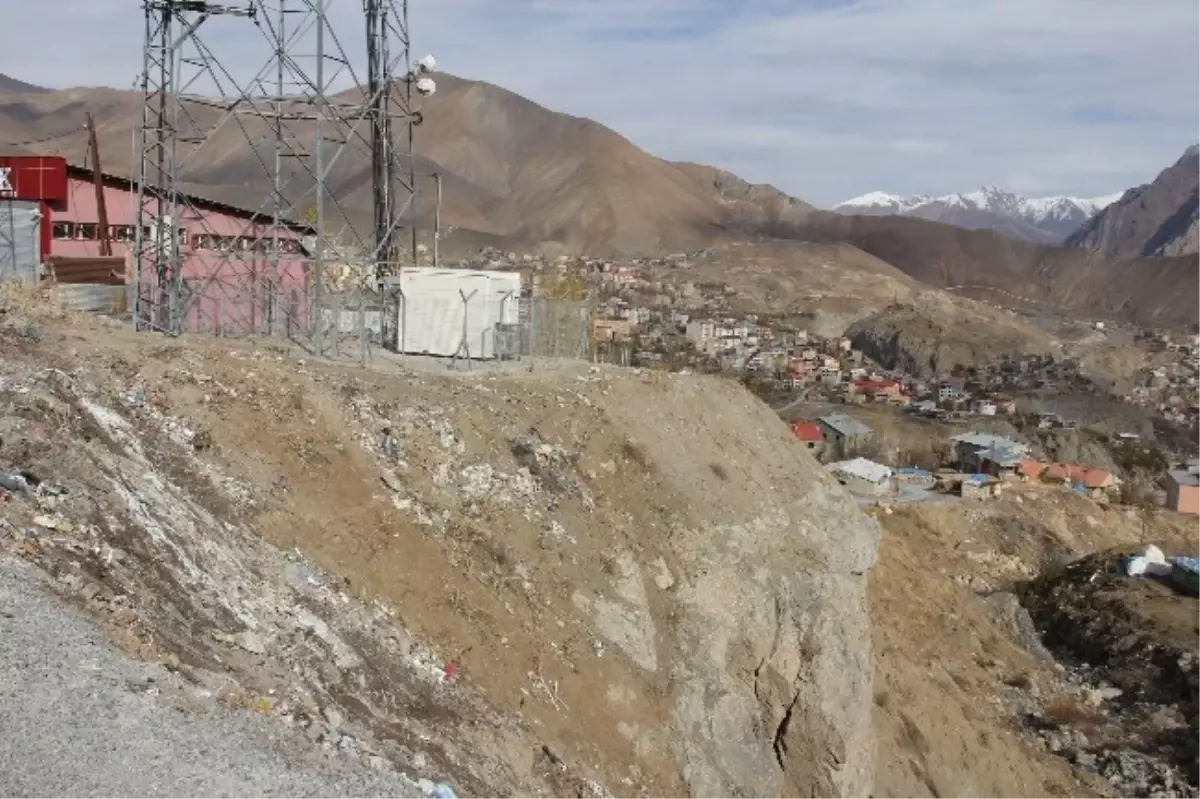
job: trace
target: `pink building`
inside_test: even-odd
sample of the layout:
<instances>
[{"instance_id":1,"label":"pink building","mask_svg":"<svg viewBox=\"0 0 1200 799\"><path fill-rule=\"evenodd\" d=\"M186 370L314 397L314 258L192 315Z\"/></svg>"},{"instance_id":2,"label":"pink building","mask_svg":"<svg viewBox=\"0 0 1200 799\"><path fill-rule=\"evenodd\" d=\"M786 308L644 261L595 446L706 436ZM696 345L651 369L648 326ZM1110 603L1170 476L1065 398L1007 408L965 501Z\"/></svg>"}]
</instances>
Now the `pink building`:
<instances>
[{"instance_id":1,"label":"pink building","mask_svg":"<svg viewBox=\"0 0 1200 799\"><path fill-rule=\"evenodd\" d=\"M1166 483L1166 507L1179 513L1200 514L1200 466L1192 463L1184 468L1170 471L1167 476Z\"/></svg>"},{"instance_id":2,"label":"pink building","mask_svg":"<svg viewBox=\"0 0 1200 799\"><path fill-rule=\"evenodd\" d=\"M287 334L306 327L310 264L302 239L314 232L309 226L290 222L276 229L270 216L219 202L191 196L178 207L179 246L182 252L182 277L188 299L184 325L188 331ZM99 256L98 213L93 171L63 162L66 175L66 198L43 202L43 256ZM124 178L103 174L102 182L112 255L126 257L128 283L133 283L133 249L138 218L136 185ZM140 294L144 302L157 303L156 281L151 265L143 263ZM272 250L278 241L277 264L272 263ZM153 232L147 228L146 240L153 241Z\"/></svg>"}]
</instances>

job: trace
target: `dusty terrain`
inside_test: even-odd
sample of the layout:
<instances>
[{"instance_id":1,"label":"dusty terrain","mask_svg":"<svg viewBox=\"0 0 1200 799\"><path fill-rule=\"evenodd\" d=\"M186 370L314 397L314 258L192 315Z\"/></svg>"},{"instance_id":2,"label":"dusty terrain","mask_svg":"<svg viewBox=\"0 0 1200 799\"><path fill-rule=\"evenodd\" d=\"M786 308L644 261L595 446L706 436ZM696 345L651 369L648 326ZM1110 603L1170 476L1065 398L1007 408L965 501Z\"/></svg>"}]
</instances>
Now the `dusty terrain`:
<instances>
[{"instance_id":1,"label":"dusty terrain","mask_svg":"<svg viewBox=\"0 0 1200 799\"><path fill-rule=\"evenodd\" d=\"M698 377L573 370L549 374L438 374L353 368L298 359L293 351L200 339L137 336L85 318L45 316L17 304L4 313L3 462L65 489L17 493L4 504L4 548L43 567L66 592L102 616L132 653L170 666L236 705L257 709L330 745L385 767L451 780L460 793L587 794L858 794L872 783L871 662L865 589L878 529L798 447L771 411L734 384Z\"/></svg>"},{"instance_id":2,"label":"dusty terrain","mask_svg":"<svg viewBox=\"0 0 1200 799\"><path fill-rule=\"evenodd\" d=\"M199 692L232 711L279 725L287 758L333 757L429 795L432 780L447 780L459 794L588 795L1092 795L1114 793L1116 783L1054 751L1037 726L1059 697L1086 696L1086 679L1052 661L1011 593L1021 581L1072 556L1147 540L1183 547L1195 537L1191 519L1114 509L1051 487L1027 487L991 504L954 501L866 512L819 469L770 410L735 385L717 379L570 365L529 372L415 370L389 363L360 367L307 358L297 349L272 344L138 335L25 296L5 301L0 318L0 470L25 470L43 481L0 502L0 550L41 570L64 601L96 621L128 657L172 672L171 696Z\"/></svg>"},{"instance_id":3,"label":"dusty terrain","mask_svg":"<svg viewBox=\"0 0 1200 799\"><path fill-rule=\"evenodd\" d=\"M949 374L956 367L981 367L1005 358L1031 354L1061 355L1062 344L1048 334L1014 314L963 298L951 299L948 295L926 292L907 302L896 302L851 324L844 332L857 348L887 368L899 369L909 374L925 377Z\"/></svg>"},{"instance_id":4,"label":"dusty terrain","mask_svg":"<svg viewBox=\"0 0 1200 799\"><path fill-rule=\"evenodd\" d=\"M1196 549L1194 521L1176 514L1102 509L1089 500L1057 488L1023 485L995 503L969 504L957 501L900 507L878 515L883 528L879 559L871 581L872 618L876 651L876 732L880 746L875 789L878 796L1004 795L1016 796L1121 795L1122 779L1102 779L1097 760L1067 761L1068 748L1049 742L1043 733L1063 705L1087 707L1089 714L1103 718L1111 711L1092 707L1085 697L1099 675L1067 669L1053 660L1012 592L1043 569L1086 553L1153 540L1184 551ZM1127 749L1113 743L1113 760Z\"/></svg>"},{"instance_id":5,"label":"dusty terrain","mask_svg":"<svg viewBox=\"0 0 1200 799\"><path fill-rule=\"evenodd\" d=\"M1127 792L1136 795L1195 795L1199 782L1197 748L1197 699L1200 602L1162 578L1124 576L1120 557L1135 550L1129 546L1089 556L1042 575L1022 587L1020 594L1049 647L1079 673L1112 684L1109 713L1086 712L1086 706L1057 720L1057 726L1071 730L1075 739L1071 755L1076 761L1094 765ZM1167 548L1195 556L1195 540Z\"/></svg>"},{"instance_id":6,"label":"dusty terrain","mask_svg":"<svg viewBox=\"0 0 1200 799\"><path fill-rule=\"evenodd\" d=\"M897 300L906 300L929 290L885 262L849 245L756 241L735 243L714 247L687 269L661 267L654 271L655 278L678 285L688 283L724 283L735 291L726 298L733 312L778 315L803 314L812 321L807 324L813 333L831 337L838 336L854 321Z\"/></svg>"}]
</instances>

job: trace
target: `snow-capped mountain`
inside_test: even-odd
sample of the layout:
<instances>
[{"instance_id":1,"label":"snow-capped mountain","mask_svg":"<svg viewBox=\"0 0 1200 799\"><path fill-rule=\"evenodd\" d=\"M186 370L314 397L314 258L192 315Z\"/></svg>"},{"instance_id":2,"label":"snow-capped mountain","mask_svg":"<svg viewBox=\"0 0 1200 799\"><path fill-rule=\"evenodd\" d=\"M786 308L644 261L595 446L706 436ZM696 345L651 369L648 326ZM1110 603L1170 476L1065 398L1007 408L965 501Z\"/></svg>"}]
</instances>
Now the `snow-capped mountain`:
<instances>
[{"instance_id":1,"label":"snow-capped mountain","mask_svg":"<svg viewBox=\"0 0 1200 799\"><path fill-rule=\"evenodd\" d=\"M989 228L1014 237L1042 243L1060 243L1095 215L1121 197L1121 193L1091 198L1061 197L1025 198L988 185L976 191L935 197L920 195L905 197L879 192L872 192L841 203L831 210L839 213L858 215L894 215L913 216L972 229Z\"/></svg>"}]
</instances>

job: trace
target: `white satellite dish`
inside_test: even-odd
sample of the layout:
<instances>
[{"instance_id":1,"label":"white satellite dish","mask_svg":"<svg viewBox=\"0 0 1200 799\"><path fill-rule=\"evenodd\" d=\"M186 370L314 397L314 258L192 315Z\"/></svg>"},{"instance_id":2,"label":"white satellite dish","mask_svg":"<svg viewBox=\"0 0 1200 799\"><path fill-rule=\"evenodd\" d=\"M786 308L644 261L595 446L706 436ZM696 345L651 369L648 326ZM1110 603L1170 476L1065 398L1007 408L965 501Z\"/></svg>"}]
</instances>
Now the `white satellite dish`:
<instances>
[{"instance_id":1,"label":"white satellite dish","mask_svg":"<svg viewBox=\"0 0 1200 799\"><path fill-rule=\"evenodd\" d=\"M429 96L434 94L436 90L436 84L434 80L428 77L419 79L416 83L416 88L419 93L424 96Z\"/></svg>"}]
</instances>

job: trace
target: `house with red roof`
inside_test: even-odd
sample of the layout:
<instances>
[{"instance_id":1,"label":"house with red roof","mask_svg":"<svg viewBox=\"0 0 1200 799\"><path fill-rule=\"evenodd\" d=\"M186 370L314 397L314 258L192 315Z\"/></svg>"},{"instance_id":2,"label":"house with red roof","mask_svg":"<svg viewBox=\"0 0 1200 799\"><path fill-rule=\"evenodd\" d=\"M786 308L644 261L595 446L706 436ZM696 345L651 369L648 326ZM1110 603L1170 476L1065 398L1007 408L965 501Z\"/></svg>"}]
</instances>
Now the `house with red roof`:
<instances>
[{"instance_id":1,"label":"house with red roof","mask_svg":"<svg viewBox=\"0 0 1200 799\"><path fill-rule=\"evenodd\" d=\"M818 457L825 450L825 436L819 425L811 421L796 421L789 425L794 435L814 457Z\"/></svg>"},{"instance_id":2,"label":"house with red roof","mask_svg":"<svg viewBox=\"0 0 1200 799\"><path fill-rule=\"evenodd\" d=\"M1121 482L1120 478L1106 470L1082 464L1070 464L1059 462L1042 463L1031 458L1023 458L1018 465L1018 473L1026 479L1065 485L1099 499L1113 494L1120 488Z\"/></svg>"},{"instance_id":3,"label":"house with red roof","mask_svg":"<svg viewBox=\"0 0 1200 799\"><path fill-rule=\"evenodd\" d=\"M851 381L848 386L848 394L855 396L860 396L867 399L882 400L890 400L901 395L901 385L896 381L885 378L873 377L863 377Z\"/></svg>"}]
</instances>

